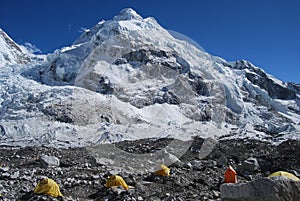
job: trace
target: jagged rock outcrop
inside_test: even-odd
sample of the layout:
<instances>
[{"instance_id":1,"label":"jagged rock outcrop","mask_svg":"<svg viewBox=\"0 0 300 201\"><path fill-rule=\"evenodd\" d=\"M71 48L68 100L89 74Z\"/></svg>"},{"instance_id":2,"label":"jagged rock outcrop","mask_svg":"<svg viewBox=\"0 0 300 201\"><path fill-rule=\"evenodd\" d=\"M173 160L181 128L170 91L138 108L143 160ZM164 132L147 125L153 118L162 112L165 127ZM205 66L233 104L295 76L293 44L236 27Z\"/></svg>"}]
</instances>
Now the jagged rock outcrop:
<instances>
[{"instance_id":1,"label":"jagged rock outcrop","mask_svg":"<svg viewBox=\"0 0 300 201\"><path fill-rule=\"evenodd\" d=\"M290 90L286 87L284 87L276 83L274 83L274 81L267 77L267 75L261 71L257 71L260 72L255 74L251 73L246 73L246 75L247 79L251 81L253 84L257 85L263 89L264 89L267 91L271 98L277 99L288 100L294 99L296 98L296 94L294 91Z\"/></svg>"}]
</instances>

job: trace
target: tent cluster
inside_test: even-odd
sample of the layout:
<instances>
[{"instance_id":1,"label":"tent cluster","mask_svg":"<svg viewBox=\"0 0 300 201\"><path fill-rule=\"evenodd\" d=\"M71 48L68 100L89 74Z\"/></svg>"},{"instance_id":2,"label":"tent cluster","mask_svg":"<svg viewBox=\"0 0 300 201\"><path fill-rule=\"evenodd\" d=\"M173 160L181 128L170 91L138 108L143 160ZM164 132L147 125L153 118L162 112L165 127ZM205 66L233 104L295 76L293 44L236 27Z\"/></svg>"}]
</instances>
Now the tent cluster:
<instances>
[{"instance_id":1,"label":"tent cluster","mask_svg":"<svg viewBox=\"0 0 300 201\"><path fill-rule=\"evenodd\" d=\"M106 188L109 188L119 186L128 191L129 187L121 176L117 175L113 175L109 177L105 185ZM163 164L161 164L160 167L161 169L154 172L155 175L162 176L170 176L170 168Z\"/></svg>"},{"instance_id":2,"label":"tent cluster","mask_svg":"<svg viewBox=\"0 0 300 201\"><path fill-rule=\"evenodd\" d=\"M43 178L36 186L34 190L34 194L44 194L56 198L63 197L63 195L60 191L60 187L59 186L53 179L47 178ZM118 187L118 186L128 191L129 187L121 176L117 175L111 175L106 182L105 187L107 188ZM161 169L154 172L156 175L163 176L169 176L170 174L170 169L166 166L162 164L160 165ZM0 197L2 196L0 193Z\"/></svg>"},{"instance_id":3,"label":"tent cluster","mask_svg":"<svg viewBox=\"0 0 300 201\"><path fill-rule=\"evenodd\" d=\"M224 177L224 182L227 183L237 183L237 174L235 170L230 166L229 166L225 172ZM277 177L283 177L294 180L295 181L300 181L300 179L291 173L284 171L278 171L269 175L268 178Z\"/></svg>"},{"instance_id":4,"label":"tent cluster","mask_svg":"<svg viewBox=\"0 0 300 201\"><path fill-rule=\"evenodd\" d=\"M43 178L37 185L34 190L35 195L36 194L44 194L57 198L61 197L64 195L60 192L60 188L58 184L53 180L49 178ZM111 175L106 182L105 187L108 188L116 187L120 187L128 191L129 187L121 176L117 175ZM237 178L237 174L235 170L230 165L225 172L224 177L224 182L227 183L236 183L238 182ZM282 171L277 171L279 172L275 172L268 176L269 178L274 177L283 177L291 179L296 181L300 181L300 179L294 175L288 172ZM170 176L170 167L169 169L166 165L160 164L161 169L154 172L155 175L164 176ZM0 197L2 196L0 193Z\"/></svg>"}]
</instances>

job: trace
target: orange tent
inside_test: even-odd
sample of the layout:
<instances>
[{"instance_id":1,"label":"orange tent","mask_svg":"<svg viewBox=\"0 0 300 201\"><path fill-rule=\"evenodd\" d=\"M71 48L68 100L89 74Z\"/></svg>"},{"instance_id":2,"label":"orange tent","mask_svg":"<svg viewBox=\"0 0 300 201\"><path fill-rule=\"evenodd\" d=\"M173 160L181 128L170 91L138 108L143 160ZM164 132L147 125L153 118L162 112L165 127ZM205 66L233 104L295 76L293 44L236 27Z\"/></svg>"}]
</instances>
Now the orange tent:
<instances>
[{"instance_id":1,"label":"orange tent","mask_svg":"<svg viewBox=\"0 0 300 201\"><path fill-rule=\"evenodd\" d=\"M237 174L235 170L230 166L229 166L225 172L225 176L224 174L225 177L224 182L227 183L237 183Z\"/></svg>"}]
</instances>

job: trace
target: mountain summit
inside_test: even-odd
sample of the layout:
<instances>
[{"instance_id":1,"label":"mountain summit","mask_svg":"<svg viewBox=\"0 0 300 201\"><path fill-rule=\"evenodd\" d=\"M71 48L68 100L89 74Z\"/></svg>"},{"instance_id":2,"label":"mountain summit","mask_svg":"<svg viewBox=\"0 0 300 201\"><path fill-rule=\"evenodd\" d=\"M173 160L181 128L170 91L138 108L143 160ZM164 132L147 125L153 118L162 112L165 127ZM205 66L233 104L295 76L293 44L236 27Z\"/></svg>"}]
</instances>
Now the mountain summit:
<instances>
[{"instance_id":1,"label":"mountain summit","mask_svg":"<svg viewBox=\"0 0 300 201\"><path fill-rule=\"evenodd\" d=\"M258 138L275 142L299 136L300 126L300 85L282 82L245 60L230 62L218 57L213 56L185 41L174 38L170 33L158 24L153 17L143 18L131 9L125 9L111 20L100 22L90 29L85 30L71 46L60 49L51 54L43 61L33 61L28 64L8 63L15 69L14 73L0 69L2 83L0 103L0 134L1 144L28 145L50 144L54 146L76 146L152 137L156 138L169 137L189 139L193 136L220 138Z\"/></svg>"},{"instance_id":2,"label":"mountain summit","mask_svg":"<svg viewBox=\"0 0 300 201\"><path fill-rule=\"evenodd\" d=\"M116 16L112 19L116 21L133 20L131 19L139 20L143 20L143 18L132 9L130 8L126 8L122 10L121 10L119 14L119 15Z\"/></svg>"}]
</instances>

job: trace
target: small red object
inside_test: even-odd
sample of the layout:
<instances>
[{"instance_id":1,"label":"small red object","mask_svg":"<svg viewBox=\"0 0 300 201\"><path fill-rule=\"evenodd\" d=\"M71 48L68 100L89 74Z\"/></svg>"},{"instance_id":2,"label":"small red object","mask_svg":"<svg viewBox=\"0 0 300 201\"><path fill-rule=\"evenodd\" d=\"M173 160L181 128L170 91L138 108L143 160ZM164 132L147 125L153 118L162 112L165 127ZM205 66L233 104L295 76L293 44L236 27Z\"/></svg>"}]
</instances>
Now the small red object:
<instances>
[{"instance_id":1,"label":"small red object","mask_svg":"<svg viewBox=\"0 0 300 201\"><path fill-rule=\"evenodd\" d=\"M225 178L224 182L227 183L237 183L237 174L235 170L230 166L229 166L225 172Z\"/></svg>"}]
</instances>

